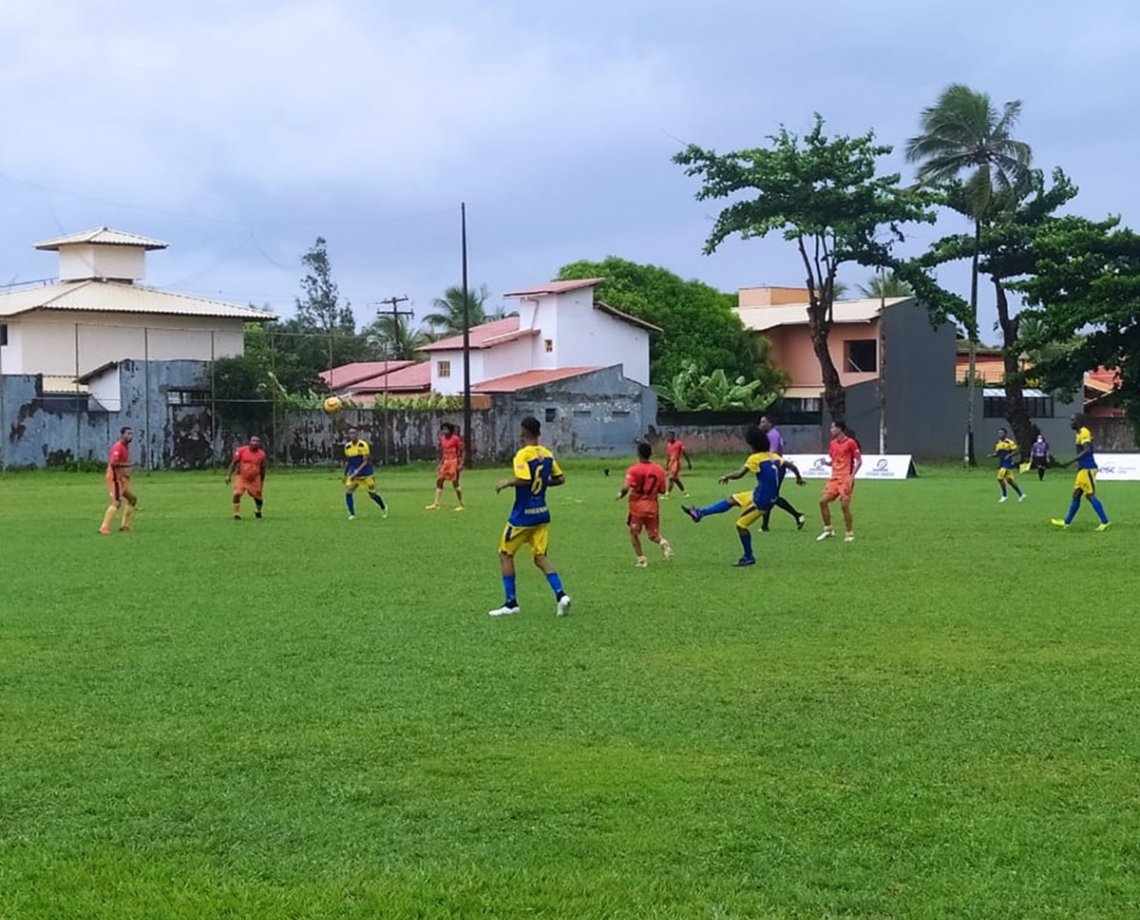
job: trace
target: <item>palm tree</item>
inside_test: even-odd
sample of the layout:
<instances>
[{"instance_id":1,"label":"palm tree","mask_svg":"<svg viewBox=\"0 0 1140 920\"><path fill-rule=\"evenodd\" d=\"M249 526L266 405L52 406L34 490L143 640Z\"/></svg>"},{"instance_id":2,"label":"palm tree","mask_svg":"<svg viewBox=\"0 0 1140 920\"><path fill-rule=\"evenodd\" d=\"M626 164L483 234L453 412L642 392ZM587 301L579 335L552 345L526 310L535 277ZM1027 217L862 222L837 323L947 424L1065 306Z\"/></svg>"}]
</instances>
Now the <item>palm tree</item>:
<instances>
[{"instance_id":1,"label":"palm tree","mask_svg":"<svg viewBox=\"0 0 1140 920\"><path fill-rule=\"evenodd\" d=\"M454 285L447 288L442 299L438 298L433 300L432 305L435 311L425 316L424 322L433 327L441 334L446 335L462 332L464 325L464 295L461 286ZM485 283L476 291L468 290L469 321L472 328L488 321L485 303L490 297L490 293Z\"/></svg>"},{"instance_id":2,"label":"palm tree","mask_svg":"<svg viewBox=\"0 0 1140 920\"><path fill-rule=\"evenodd\" d=\"M1021 195L1030 175L1031 150L1027 144L1013 139L1012 130L1020 114L1021 101L1006 102L1000 114L988 95L954 83L945 89L934 106L924 109L919 122L923 133L907 141L906 154L908 161L920 163L916 178L921 182L947 187L949 205L974 221L975 241L972 263L969 315L966 319L969 333L969 387L973 388L976 367L978 271L982 226L1003 209L1011 206ZM966 463L971 466L976 465L973 434L974 400L971 388L967 409Z\"/></svg>"},{"instance_id":3,"label":"palm tree","mask_svg":"<svg viewBox=\"0 0 1140 920\"><path fill-rule=\"evenodd\" d=\"M430 336L421 328L412 328L410 322L401 317L395 317L389 314L382 314L362 331L370 349L383 360L421 360L424 356L417 350L430 341Z\"/></svg>"},{"instance_id":4,"label":"palm tree","mask_svg":"<svg viewBox=\"0 0 1140 920\"><path fill-rule=\"evenodd\" d=\"M899 297L909 297L914 295L914 291L909 283L898 277L892 272L874 275L866 285L858 285L858 289L864 298L871 299L879 299Z\"/></svg>"}]
</instances>

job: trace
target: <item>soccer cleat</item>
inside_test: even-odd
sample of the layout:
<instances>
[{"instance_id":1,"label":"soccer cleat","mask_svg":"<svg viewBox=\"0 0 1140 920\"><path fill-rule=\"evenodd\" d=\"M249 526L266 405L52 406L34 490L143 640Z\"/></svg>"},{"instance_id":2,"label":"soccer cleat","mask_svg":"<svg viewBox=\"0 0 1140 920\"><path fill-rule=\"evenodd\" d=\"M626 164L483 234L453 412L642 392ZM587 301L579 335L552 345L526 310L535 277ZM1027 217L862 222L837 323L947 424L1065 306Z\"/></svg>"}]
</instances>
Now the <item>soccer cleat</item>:
<instances>
[{"instance_id":1,"label":"soccer cleat","mask_svg":"<svg viewBox=\"0 0 1140 920\"><path fill-rule=\"evenodd\" d=\"M755 557L751 556L743 556L734 563L734 567L745 567L754 565L756 561Z\"/></svg>"},{"instance_id":2,"label":"soccer cleat","mask_svg":"<svg viewBox=\"0 0 1140 920\"><path fill-rule=\"evenodd\" d=\"M388 507L386 506L381 509L382 519L387 519L389 514Z\"/></svg>"},{"instance_id":3,"label":"soccer cleat","mask_svg":"<svg viewBox=\"0 0 1140 920\"><path fill-rule=\"evenodd\" d=\"M556 616L563 617L568 614L571 604L571 599L569 595L563 594L561 598L558 599L556 606Z\"/></svg>"},{"instance_id":4,"label":"soccer cleat","mask_svg":"<svg viewBox=\"0 0 1140 920\"><path fill-rule=\"evenodd\" d=\"M1023 501L1024 501L1027 496L1027 493L1023 492L1022 492L1019 497L1018 499L1019 503Z\"/></svg>"},{"instance_id":5,"label":"soccer cleat","mask_svg":"<svg viewBox=\"0 0 1140 920\"><path fill-rule=\"evenodd\" d=\"M1096 532L1104 532L1108 530L1110 526L1110 522L1105 522L1098 525L1095 529Z\"/></svg>"},{"instance_id":6,"label":"soccer cleat","mask_svg":"<svg viewBox=\"0 0 1140 920\"><path fill-rule=\"evenodd\" d=\"M263 513L259 511L255 513L255 518L258 519L262 519L263 517Z\"/></svg>"},{"instance_id":7,"label":"soccer cleat","mask_svg":"<svg viewBox=\"0 0 1140 920\"><path fill-rule=\"evenodd\" d=\"M834 536L834 531L827 529L820 533L816 538L816 542L821 542L825 540Z\"/></svg>"},{"instance_id":8,"label":"soccer cleat","mask_svg":"<svg viewBox=\"0 0 1140 920\"><path fill-rule=\"evenodd\" d=\"M1069 524L1065 520L1058 518L1054 518L1050 520L1051 525L1061 528L1068 528Z\"/></svg>"},{"instance_id":9,"label":"soccer cleat","mask_svg":"<svg viewBox=\"0 0 1140 920\"><path fill-rule=\"evenodd\" d=\"M806 517L802 514L797 516L796 520L797 524L797 530L802 530L806 523Z\"/></svg>"},{"instance_id":10,"label":"soccer cleat","mask_svg":"<svg viewBox=\"0 0 1140 920\"><path fill-rule=\"evenodd\" d=\"M668 561L672 560L674 556L674 552L671 545L668 540L662 539L660 543L664 559Z\"/></svg>"},{"instance_id":11,"label":"soccer cleat","mask_svg":"<svg viewBox=\"0 0 1140 920\"><path fill-rule=\"evenodd\" d=\"M690 493L684 491L683 496L687 498L690 497Z\"/></svg>"},{"instance_id":12,"label":"soccer cleat","mask_svg":"<svg viewBox=\"0 0 1140 920\"><path fill-rule=\"evenodd\" d=\"M519 606L517 604L505 604L501 607L492 610L488 612L488 615L492 617L500 617L518 614L520 610Z\"/></svg>"},{"instance_id":13,"label":"soccer cleat","mask_svg":"<svg viewBox=\"0 0 1140 920\"><path fill-rule=\"evenodd\" d=\"M425 506L425 510L436 511L440 509L440 505L436 503L433 503Z\"/></svg>"},{"instance_id":14,"label":"soccer cleat","mask_svg":"<svg viewBox=\"0 0 1140 920\"><path fill-rule=\"evenodd\" d=\"M1003 503L1007 501L1008 499L1008 495L1004 495L1000 498L998 503Z\"/></svg>"},{"instance_id":15,"label":"soccer cleat","mask_svg":"<svg viewBox=\"0 0 1140 920\"><path fill-rule=\"evenodd\" d=\"M348 517L348 521L352 521L356 519L354 514L349 514Z\"/></svg>"},{"instance_id":16,"label":"soccer cleat","mask_svg":"<svg viewBox=\"0 0 1140 920\"><path fill-rule=\"evenodd\" d=\"M702 516L700 510L692 506L682 506L683 511L694 523L698 523L701 519Z\"/></svg>"},{"instance_id":17,"label":"soccer cleat","mask_svg":"<svg viewBox=\"0 0 1140 920\"><path fill-rule=\"evenodd\" d=\"M133 528L130 524L122 524L119 528L119 532L132 532Z\"/></svg>"},{"instance_id":18,"label":"soccer cleat","mask_svg":"<svg viewBox=\"0 0 1140 920\"><path fill-rule=\"evenodd\" d=\"M102 535L110 535L111 531L109 527L101 526L99 529L99 533Z\"/></svg>"},{"instance_id":19,"label":"soccer cleat","mask_svg":"<svg viewBox=\"0 0 1140 920\"><path fill-rule=\"evenodd\" d=\"M461 503L454 508L454 511L459 512L461 512L465 510L464 506Z\"/></svg>"},{"instance_id":20,"label":"soccer cleat","mask_svg":"<svg viewBox=\"0 0 1140 920\"><path fill-rule=\"evenodd\" d=\"M648 562L646 556L640 556L636 558L635 567L640 568L644 568L648 566Z\"/></svg>"},{"instance_id":21,"label":"soccer cleat","mask_svg":"<svg viewBox=\"0 0 1140 920\"><path fill-rule=\"evenodd\" d=\"M242 519L241 518L240 514L234 514L232 518L236 521L240 521Z\"/></svg>"},{"instance_id":22,"label":"soccer cleat","mask_svg":"<svg viewBox=\"0 0 1140 920\"><path fill-rule=\"evenodd\" d=\"M854 542L855 538L855 534L848 532L844 538L844 542L849 543Z\"/></svg>"}]
</instances>

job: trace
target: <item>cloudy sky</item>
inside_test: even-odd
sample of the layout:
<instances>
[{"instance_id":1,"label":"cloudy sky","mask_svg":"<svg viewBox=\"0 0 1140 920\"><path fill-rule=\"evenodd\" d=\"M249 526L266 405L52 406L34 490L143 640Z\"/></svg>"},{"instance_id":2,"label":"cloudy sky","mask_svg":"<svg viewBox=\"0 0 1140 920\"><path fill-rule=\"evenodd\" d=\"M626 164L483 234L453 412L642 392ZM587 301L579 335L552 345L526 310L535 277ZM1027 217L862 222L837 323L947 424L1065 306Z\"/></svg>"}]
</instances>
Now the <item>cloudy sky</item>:
<instances>
[{"instance_id":1,"label":"cloudy sky","mask_svg":"<svg viewBox=\"0 0 1140 920\"><path fill-rule=\"evenodd\" d=\"M1071 210L1140 225L1140 193L1133 179L1140 130L1135 93L1140 14L1127 0L929 3L922 0L818 0L810 4L763 0L523 2L519 0L392 2L385 0L182 0L178 2L31 0L0 7L0 86L5 128L0 150L0 284L53 277L57 257L31 249L35 241L102 225L167 240L171 248L148 257L148 284L291 313L302 271L299 259L318 236L326 237L336 280L362 323L371 319L380 298L407 294L420 316L459 274L459 202L467 203L472 285L486 283L494 295L551 278L565 262L613 255L656 264L727 291L750 285L802 283L793 249L780 239L727 243L712 257L700 252L717 205L694 201L695 183L669 160L688 141L721 151L758 145L781 125L804 132L817 110L835 133L868 131L898 150L917 129L918 115L952 81L1024 103L1019 131L1043 169L1061 165L1082 189ZM925 227L908 244L915 252L936 233ZM852 268L842 280L860 284L868 273ZM897 154L885 166L912 173ZM962 229L950 218L937 231Z\"/></svg>"}]
</instances>

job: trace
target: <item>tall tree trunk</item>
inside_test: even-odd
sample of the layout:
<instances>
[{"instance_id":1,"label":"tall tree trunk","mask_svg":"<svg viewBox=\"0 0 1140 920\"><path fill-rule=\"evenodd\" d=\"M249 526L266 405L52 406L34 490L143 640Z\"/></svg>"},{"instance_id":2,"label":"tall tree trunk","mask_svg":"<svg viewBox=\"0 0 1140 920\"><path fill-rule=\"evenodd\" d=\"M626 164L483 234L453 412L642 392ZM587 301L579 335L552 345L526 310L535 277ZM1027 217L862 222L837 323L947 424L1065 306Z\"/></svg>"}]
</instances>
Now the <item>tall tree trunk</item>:
<instances>
[{"instance_id":1,"label":"tall tree trunk","mask_svg":"<svg viewBox=\"0 0 1140 920\"><path fill-rule=\"evenodd\" d=\"M1006 292L1001 282L994 277L997 312L1003 339L1003 357L1005 400L1005 416L1010 425L1023 456L1027 457L1030 446L1035 440L1040 429L1031 421L1023 396L1024 375L1020 360L1019 321L1015 315L1011 317Z\"/></svg>"},{"instance_id":2,"label":"tall tree trunk","mask_svg":"<svg viewBox=\"0 0 1140 920\"><path fill-rule=\"evenodd\" d=\"M809 328L814 352L819 362L824 389L823 399L828 413L832 420L846 420L846 392L840 381L839 374L830 354L828 343L828 333L830 325L826 317L827 310L823 304L813 303L809 308Z\"/></svg>"},{"instance_id":3,"label":"tall tree trunk","mask_svg":"<svg viewBox=\"0 0 1140 920\"><path fill-rule=\"evenodd\" d=\"M976 356L977 334L978 272L981 238L981 221L976 219L974 248L972 260L969 327L967 330L968 338L967 425L964 462L967 467L977 466L974 437Z\"/></svg>"}]
</instances>

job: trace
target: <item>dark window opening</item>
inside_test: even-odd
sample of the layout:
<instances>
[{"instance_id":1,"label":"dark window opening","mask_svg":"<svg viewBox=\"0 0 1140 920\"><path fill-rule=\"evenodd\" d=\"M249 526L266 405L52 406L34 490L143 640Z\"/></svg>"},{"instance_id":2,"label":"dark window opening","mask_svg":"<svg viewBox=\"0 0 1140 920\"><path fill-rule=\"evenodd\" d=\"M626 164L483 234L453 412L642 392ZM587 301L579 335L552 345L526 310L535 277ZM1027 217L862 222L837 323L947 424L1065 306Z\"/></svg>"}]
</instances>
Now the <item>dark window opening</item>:
<instances>
[{"instance_id":1,"label":"dark window opening","mask_svg":"<svg viewBox=\"0 0 1140 920\"><path fill-rule=\"evenodd\" d=\"M545 422L554 422L557 417L557 408L546 408L545 413Z\"/></svg>"},{"instance_id":2,"label":"dark window opening","mask_svg":"<svg viewBox=\"0 0 1140 920\"><path fill-rule=\"evenodd\" d=\"M850 340L845 343L845 364L847 372L877 372L877 342L873 339L866 340Z\"/></svg>"}]
</instances>

